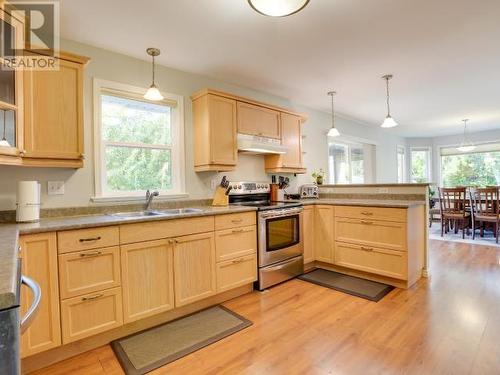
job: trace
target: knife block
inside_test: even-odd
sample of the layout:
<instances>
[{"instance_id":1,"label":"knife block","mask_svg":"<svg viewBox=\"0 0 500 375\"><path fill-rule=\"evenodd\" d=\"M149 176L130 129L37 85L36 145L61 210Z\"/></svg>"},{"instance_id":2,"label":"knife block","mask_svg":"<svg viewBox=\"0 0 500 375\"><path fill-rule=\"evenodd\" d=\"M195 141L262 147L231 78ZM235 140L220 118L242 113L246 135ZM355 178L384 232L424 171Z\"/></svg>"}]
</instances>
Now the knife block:
<instances>
[{"instance_id":1,"label":"knife block","mask_svg":"<svg viewBox=\"0 0 500 375\"><path fill-rule=\"evenodd\" d=\"M216 189L212 203L212 206L228 206L229 202L229 196L225 194L227 189L220 186L219 185Z\"/></svg>"}]
</instances>

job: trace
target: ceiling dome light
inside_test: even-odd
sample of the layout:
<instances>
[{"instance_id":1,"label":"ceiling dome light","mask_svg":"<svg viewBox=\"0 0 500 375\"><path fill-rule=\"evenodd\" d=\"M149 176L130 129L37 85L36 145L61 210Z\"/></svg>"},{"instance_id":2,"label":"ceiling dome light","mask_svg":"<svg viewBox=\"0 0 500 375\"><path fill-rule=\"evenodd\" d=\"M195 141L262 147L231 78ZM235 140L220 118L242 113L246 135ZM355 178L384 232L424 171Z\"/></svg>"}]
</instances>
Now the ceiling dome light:
<instances>
[{"instance_id":1,"label":"ceiling dome light","mask_svg":"<svg viewBox=\"0 0 500 375\"><path fill-rule=\"evenodd\" d=\"M340 132L338 130L335 126L335 116L334 105L333 96L337 94L336 93L335 91L331 91L327 93L327 95L331 96L331 106L332 110L331 112L332 122L332 126L329 131L327 135L329 136L327 137L335 137L340 136Z\"/></svg>"},{"instance_id":2,"label":"ceiling dome light","mask_svg":"<svg viewBox=\"0 0 500 375\"><path fill-rule=\"evenodd\" d=\"M148 55L152 56L152 83L151 85L144 95L144 98L148 100L155 101L160 101L164 99L163 95L160 92L158 88L155 84L155 57L160 55L160 50L155 48L148 48L146 51Z\"/></svg>"},{"instance_id":3,"label":"ceiling dome light","mask_svg":"<svg viewBox=\"0 0 500 375\"><path fill-rule=\"evenodd\" d=\"M470 119L463 119L464 127L463 139L461 145L456 149L459 151L464 153L469 152L470 152L476 149L476 146L468 139L467 132L467 123Z\"/></svg>"},{"instance_id":4,"label":"ceiling dome light","mask_svg":"<svg viewBox=\"0 0 500 375\"><path fill-rule=\"evenodd\" d=\"M389 80L393 78L393 75L389 74L383 76L382 79L386 80L386 88L387 108L387 115L384 121L381 126L383 128L390 128L398 126L398 124L392 117L390 113L390 101L389 84Z\"/></svg>"},{"instance_id":5,"label":"ceiling dome light","mask_svg":"<svg viewBox=\"0 0 500 375\"><path fill-rule=\"evenodd\" d=\"M248 0L248 2L253 9L259 13L267 16L276 17L283 17L291 15L300 11L309 3L309 0Z\"/></svg>"}]
</instances>

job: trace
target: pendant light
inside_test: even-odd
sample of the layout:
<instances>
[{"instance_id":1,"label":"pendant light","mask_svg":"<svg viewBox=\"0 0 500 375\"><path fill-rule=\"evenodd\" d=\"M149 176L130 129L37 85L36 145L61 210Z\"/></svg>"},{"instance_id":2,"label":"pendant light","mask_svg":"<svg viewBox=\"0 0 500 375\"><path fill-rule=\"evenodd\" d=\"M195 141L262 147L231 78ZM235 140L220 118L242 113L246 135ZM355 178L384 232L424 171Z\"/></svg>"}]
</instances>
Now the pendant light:
<instances>
[{"instance_id":1,"label":"pendant light","mask_svg":"<svg viewBox=\"0 0 500 375\"><path fill-rule=\"evenodd\" d=\"M331 137L335 137L340 136L340 134L338 130L335 126L335 117L334 106L334 102L333 98L336 93L335 91L331 91L326 94L330 96L331 96L331 108L332 108L331 112L332 122L332 126L328 133L328 136Z\"/></svg>"},{"instance_id":2,"label":"pendant light","mask_svg":"<svg viewBox=\"0 0 500 375\"><path fill-rule=\"evenodd\" d=\"M383 128L391 128L399 125L398 124L391 116L390 111L390 99L389 84L389 80L393 78L393 75L389 74L387 75L382 76L382 79L386 80L386 88L387 108L387 115L384 121L381 126Z\"/></svg>"},{"instance_id":3,"label":"pendant light","mask_svg":"<svg viewBox=\"0 0 500 375\"><path fill-rule=\"evenodd\" d=\"M467 133L467 123L470 119L463 119L464 127L463 139L461 144L457 149L458 151L463 152L470 152L477 148L476 147L468 138Z\"/></svg>"},{"instance_id":4,"label":"pendant light","mask_svg":"<svg viewBox=\"0 0 500 375\"><path fill-rule=\"evenodd\" d=\"M144 98L148 100L155 101L159 101L164 99L163 95L160 92L158 88L155 84L155 57L160 55L160 50L156 48L148 48L146 51L148 55L152 56L152 83L151 85L144 95Z\"/></svg>"},{"instance_id":5,"label":"pendant light","mask_svg":"<svg viewBox=\"0 0 500 375\"><path fill-rule=\"evenodd\" d=\"M309 0L248 0L249 5L257 12L264 15L274 17L283 17L291 15L300 11L309 3Z\"/></svg>"},{"instance_id":6,"label":"pendant light","mask_svg":"<svg viewBox=\"0 0 500 375\"><path fill-rule=\"evenodd\" d=\"M6 139L6 110L3 110L3 136L1 140L0 141L0 146L5 147L12 147Z\"/></svg>"}]
</instances>

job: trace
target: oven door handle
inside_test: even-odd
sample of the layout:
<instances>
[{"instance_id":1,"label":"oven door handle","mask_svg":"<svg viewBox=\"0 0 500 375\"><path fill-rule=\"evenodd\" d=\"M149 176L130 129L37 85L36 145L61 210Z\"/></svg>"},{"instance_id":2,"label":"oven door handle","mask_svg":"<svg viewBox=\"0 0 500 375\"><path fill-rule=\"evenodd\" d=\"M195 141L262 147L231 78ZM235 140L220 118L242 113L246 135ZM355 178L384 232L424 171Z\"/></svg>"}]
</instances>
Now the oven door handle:
<instances>
[{"instance_id":1,"label":"oven door handle","mask_svg":"<svg viewBox=\"0 0 500 375\"><path fill-rule=\"evenodd\" d=\"M23 334L31 324L37 315L41 300L42 293L40 287L38 283L32 279L28 277L23 275L21 279L22 284L26 285L32 291L33 295L33 301L25 316L21 320L20 329Z\"/></svg>"},{"instance_id":2,"label":"oven door handle","mask_svg":"<svg viewBox=\"0 0 500 375\"><path fill-rule=\"evenodd\" d=\"M280 264L274 266L266 267L266 271L275 271L280 270L286 267L291 263L296 262L297 260L296 258L292 258L281 262Z\"/></svg>"},{"instance_id":3,"label":"oven door handle","mask_svg":"<svg viewBox=\"0 0 500 375\"><path fill-rule=\"evenodd\" d=\"M277 212L262 213L261 216L263 219L276 218L290 216L298 214L303 211L303 208L293 208L295 209L281 210Z\"/></svg>"}]
</instances>

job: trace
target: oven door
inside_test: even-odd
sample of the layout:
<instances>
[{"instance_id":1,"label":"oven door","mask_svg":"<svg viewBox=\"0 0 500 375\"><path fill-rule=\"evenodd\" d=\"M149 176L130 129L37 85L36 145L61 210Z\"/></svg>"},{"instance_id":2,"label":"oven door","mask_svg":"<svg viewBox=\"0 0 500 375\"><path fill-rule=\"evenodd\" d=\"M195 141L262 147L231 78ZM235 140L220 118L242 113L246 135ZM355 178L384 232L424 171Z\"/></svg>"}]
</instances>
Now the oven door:
<instances>
[{"instance_id":1,"label":"oven door","mask_svg":"<svg viewBox=\"0 0 500 375\"><path fill-rule=\"evenodd\" d=\"M294 207L294 208L278 210L270 210L259 213L259 267L270 265L303 254L303 243L301 233L302 207Z\"/></svg>"}]
</instances>

